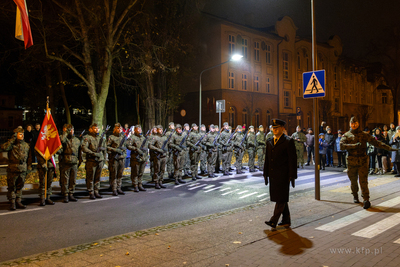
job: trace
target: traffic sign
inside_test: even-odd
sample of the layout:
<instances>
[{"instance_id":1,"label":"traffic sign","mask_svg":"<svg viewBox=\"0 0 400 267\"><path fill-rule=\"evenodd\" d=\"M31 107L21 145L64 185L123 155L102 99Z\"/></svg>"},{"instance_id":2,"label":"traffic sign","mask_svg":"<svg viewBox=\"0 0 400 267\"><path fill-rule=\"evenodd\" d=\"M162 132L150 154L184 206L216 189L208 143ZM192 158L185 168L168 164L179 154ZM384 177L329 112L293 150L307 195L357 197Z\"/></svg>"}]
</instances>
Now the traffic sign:
<instances>
[{"instance_id":1,"label":"traffic sign","mask_svg":"<svg viewBox=\"0 0 400 267\"><path fill-rule=\"evenodd\" d=\"M325 70L321 70L317 71L305 72L303 74L303 98L305 99L310 98L325 97Z\"/></svg>"},{"instance_id":2,"label":"traffic sign","mask_svg":"<svg viewBox=\"0 0 400 267\"><path fill-rule=\"evenodd\" d=\"M218 112L224 113L225 111L225 100L217 100L216 103L216 113L220 113Z\"/></svg>"}]
</instances>

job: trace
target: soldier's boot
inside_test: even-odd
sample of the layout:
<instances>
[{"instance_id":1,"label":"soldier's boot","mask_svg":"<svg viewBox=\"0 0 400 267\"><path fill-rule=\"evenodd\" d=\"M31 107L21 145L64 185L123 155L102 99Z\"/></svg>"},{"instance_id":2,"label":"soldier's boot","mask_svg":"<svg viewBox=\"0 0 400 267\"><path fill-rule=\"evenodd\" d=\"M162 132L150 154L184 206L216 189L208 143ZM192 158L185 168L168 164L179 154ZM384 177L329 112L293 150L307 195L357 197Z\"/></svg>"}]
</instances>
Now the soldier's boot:
<instances>
[{"instance_id":1,"label":"soldier's boot","mask_svg":"<svg viewBox=\"0 0 400 267\"><path fill-rule=\"evenodd\" d=\"M16 210L16 204L15 199L11 199L10 202L10 208L9 209L13 211L14 210Z\"/></svg>"},{"instance_id":2,"label":"soldier's boot","mask_svg":"<svg viewBox=\"0 0 400 267\"><path fill-rule=\"evenodd\" d=\"M159 186L159 182L156 181L155 184L155 189L161 189L160 184Z\"/></svg>"},{"instance_id":3,"label":"soldier's boot","mask_svg":"<svg viewBox=\"0 0 400 267\"><path fill-rule=\"evenodd\" d=\"M118 194L117 190L113 190L112 195L113 196L118 196Z\"/></svg>"},{"instance_id":4,"label":"soldier's boot","mask_svg":"<svg viewBox=\"0 0 400 267\"><path fill-rule=\"evenodd\" d=\"M159 186L162 188L167 188L165 187L167 186L163 185L163 181L159 181Z\"/></svg>"},{"instance_id":5,"label":"soldier's boot","mask_svg":"<svg viewBox=\"0 0 400 267\"><path fill-rule=\"evenodd\" d=\"M256 170L252 168L250 168L249 172L256 172Z\"/></svg>"},{"instance_id":6,"label":"soldier's boot","mask_svg":"<svg viewBox=\"0 0 400 267\"><path fill-rule=\"evenodd\" d=\"M202 177L198 175L195 175L195 178L198 179L202 179Z\"/></svg>"},{"instance_id":7,"label":"soldier's boot","mask_svg":"<svg viewBox=\"0 0 400 267\"><path fill-rule=\"evenodd\" d=\"M179 185L178 178L175 178L175 185Z\"/></svg>"},{"instance_id":8,"label":"soldier's boot","mask_svg":"<svg viewBox=\"0 0 400 267\"><path fill-rule=\"evenodd\" d=\"M96 199L95 194L94 196L94 192L89 192L89 199Z\"/></svg>"},{"instance_id":9,"label":"soldier's boot","mask_svg":"<svg viewBox=\"0 0 400 267\"><path fill-rule=\"evenodd\" d=\"M63 203L69 203L69 199L68 195L65 195L63 201Z\"/></svg>"},{"instance_id":10,"label":"soldier's boot","mask_svg":"<svg viewBox=\"0 0 400 267\"><path fill-rule=\"evenodd\" d=\"M40 198L40 202L39 206L45 206L46 205L45 198L46 197L42 196Z\"/></svg>"},{"instance_id":11,"label":"soldier's boot","mask_svg":"<svg viewBox=\"0 0 400 267\"><path fill-rule=\"evenodd\" d=\"M139 191L148 191L141 185L143 184L139 184L138 187Z\"/></svg>"},{"instance_id":12,"label":"soldier's boot","mask_svg":"<svg viewBox=\"0 0 400 267\"><path fill-rule=\"evenodd\" d=\"M181 184L185 184L187 182L185 181L180 178L178 178L178 182Z\"/></svg>"},{"instance_id":13,"label":"soldier's boot","mask_svg":"<svg viewBox=\"0 0 400 267\"><path fill-rule=\"evenodd\" d=\"M125 192L121 191L123 190L119 188L117 189L117 193L121 195L125 195Z\"/></svg>"},{"instance_id":14,"label":"soldier's boot","mask_svg":"<svg viewBox=\"0 0 400 267\"><path fill-rule=\"evenodd\" d=\"M79 201L74 197L72 193L70 193L69 196L69 200L75 202Z\"/></svg>"},{"instance_id":15,"label":"soldier's boot","mask_svg":"<svg viewBox=\"0 0 400 267\"><path fill-rule=\"evenodd\" d=\"M21 199L22 198L16 198L15 203L16 203L16 207L19 209L25 209L26 207L26 205L22 204Z\"/></svg>"},{"instance_id":16,"label":"soldier's boot","mask_svg":"<svg viewBox=\"0 0 400 267\"><path fill-rule=\"evenodd\" d=\"M103 198L98 191L94 191L94 196L97 198Z\"/></svg>"},{"instance_id":17,"label":"soldier's boot","mask_svg":"<svg viewBox=\"0 0 400 267\"><path fill-rule=\"evenodd\" d=\"M366 209L370 208L371 204L369 200L364 200L363 205L364 203L363 208Z\"/></svg>"},{"instance_id":18,"label":"soldier's boot","mask_svg":"<svg viewBox=\"0 0 400 267\"><path fill-rule=\"evenodd\" d=\"M47 203L45 204L51 205L55 205L55 201L54 203L50 198L50 195L48 195L45 201Z\"/></svg>"},{"instance_id":19,"label":"soldier's boot","mask_svg":"<svg viewBox=\"0 0 400 267\"><path fill-rule=\"evenodd\" d=\"M134 185L133 188L134 193L135 192L139 192L138 185Z\"/></svg>"}]
</instances>

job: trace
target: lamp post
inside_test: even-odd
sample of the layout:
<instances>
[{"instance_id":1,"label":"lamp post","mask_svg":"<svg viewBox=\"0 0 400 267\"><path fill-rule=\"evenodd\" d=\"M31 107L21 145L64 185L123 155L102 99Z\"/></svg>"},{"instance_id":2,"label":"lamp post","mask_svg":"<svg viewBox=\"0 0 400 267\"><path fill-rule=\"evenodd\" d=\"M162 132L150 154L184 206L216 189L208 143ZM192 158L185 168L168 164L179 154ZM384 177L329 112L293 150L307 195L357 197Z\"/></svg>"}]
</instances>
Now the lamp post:
<instances>
[{"instance_id":1,"label":"lamp post","mask_svg":"<svg viewBox=\"0 0 400 267\"><path fill-rule=\"evenodd\" d=\"M202 85L201 81L202 75L205 71L209 70L227 63L231 61L236 61L240 60L243 56L238 54L234 54L229 60L216 65L203 70L204 71L201 71L199 79L200 83L199 92L199 128L201 125L201 117L202 109L201 105L202 99Z\"/></svg>"}]
</instances>

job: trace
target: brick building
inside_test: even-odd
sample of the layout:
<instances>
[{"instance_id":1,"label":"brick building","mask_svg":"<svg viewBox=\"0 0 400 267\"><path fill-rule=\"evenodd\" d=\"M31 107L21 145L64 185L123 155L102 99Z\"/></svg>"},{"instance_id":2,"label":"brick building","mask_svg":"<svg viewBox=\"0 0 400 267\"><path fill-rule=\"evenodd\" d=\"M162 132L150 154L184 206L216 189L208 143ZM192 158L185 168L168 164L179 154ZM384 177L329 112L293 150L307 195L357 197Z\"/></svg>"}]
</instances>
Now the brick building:
<instances>
[{"instance_id":1,"label":"brick building","mask_svg":"<svg viewBox=\"0 0 400 267\"><path fill-rule=\"evenodd\" d=\"M199 33L199 56L192 66L193 75L185 84L186 91L185 102L174 116L174 121L179 123L199 121L199 74L203 70L229 60L233 54L241 54L244 58L239 62L232 61L206 71L202 76L202 123L208 125L212 123L218 124L218 116L215 105L216 100L224 99L226 103L226 112L222 114L222 122L227 121L232 125L269 125L271 118L279 118L288 122L288 130L291 134L297 125L306 128L313 126L313 100L303 98L303 89L302 72L312 71L312 59L311 40L296 35L297 28L290 17L282 17L274 26L263 29L256 29L204 14ZM337 36L333 36L325 43L317 43L317 69L326 69L326 97L320 98L319 105L320 110L319 114L320 120L324 120L336 131L340 128L348 131L350 116L359 115L362 127L389 124L393 119L391 90L380 90L376 89L382 81L367 79L367 70L363 64L343 57L341 39ZM296 116L296 110L300 108L300 116Z\"/></svg>"}]
</instances>

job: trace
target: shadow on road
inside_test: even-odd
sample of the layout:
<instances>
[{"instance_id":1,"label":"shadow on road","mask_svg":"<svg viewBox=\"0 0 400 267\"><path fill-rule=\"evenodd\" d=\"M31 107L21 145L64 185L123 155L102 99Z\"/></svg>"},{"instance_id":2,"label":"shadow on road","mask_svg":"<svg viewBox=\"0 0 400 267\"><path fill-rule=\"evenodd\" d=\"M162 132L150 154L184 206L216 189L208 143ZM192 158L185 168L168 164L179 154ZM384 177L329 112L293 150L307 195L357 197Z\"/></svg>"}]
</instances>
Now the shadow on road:
<instances>
[{"instance_id":1,"label":"shadow on road","mask_svg":"<svg viewBox=\"0 0 400 267\"><path fill-rule=\"evenodd\" d=\"M281 245L280 252L287 255L294 255L301 254L307 249L313 247L313 242L306 238L300 236L291 229L290 228L286 229L277 228L277 231L263 230L267 236L269 240L273 241L278 244Z\"/></svg>"}]
</instances>

